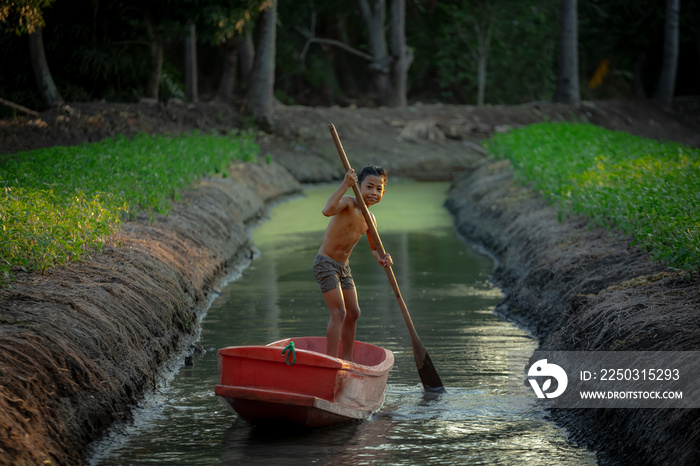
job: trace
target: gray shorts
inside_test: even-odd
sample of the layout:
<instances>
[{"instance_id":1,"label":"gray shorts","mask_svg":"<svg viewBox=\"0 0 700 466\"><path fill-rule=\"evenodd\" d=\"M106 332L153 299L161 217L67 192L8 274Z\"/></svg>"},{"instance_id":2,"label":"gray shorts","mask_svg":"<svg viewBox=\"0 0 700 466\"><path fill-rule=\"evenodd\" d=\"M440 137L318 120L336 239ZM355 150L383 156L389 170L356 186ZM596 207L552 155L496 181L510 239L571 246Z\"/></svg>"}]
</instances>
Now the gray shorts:
<instances>
[{"instance_id":1,"label":"gray shorts","mask_svg":"<svg viewBox=\"0 0 700 466\"><path fill-rule=\"evenodd\" d=\"M355 287L350 268L349 263L342 263L325 256L320 255L316 255L313 264L313 273L323 293L333 290L340 285L342 289L351 289Z\"/></svg>"}]
</instances>

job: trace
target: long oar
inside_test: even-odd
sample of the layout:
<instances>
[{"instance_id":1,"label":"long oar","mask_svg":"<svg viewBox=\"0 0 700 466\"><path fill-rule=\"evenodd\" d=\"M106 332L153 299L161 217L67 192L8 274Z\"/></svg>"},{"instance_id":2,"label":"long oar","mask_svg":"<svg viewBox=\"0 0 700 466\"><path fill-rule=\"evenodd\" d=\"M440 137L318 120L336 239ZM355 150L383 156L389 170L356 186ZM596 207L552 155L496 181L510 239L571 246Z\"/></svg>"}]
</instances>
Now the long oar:
<instances>
[{"instance_id":1,"label":"long oar","mask_svg":"<svg viewBox=\"0 0 700 466\"><path fill-rule=\"evenodd\" d=\"M412 344L414 356L421 381L427 390L435 391L443 389L443 385L439 376L428 354L415 329L406 305L402 297L395 277L391 265L384 268L396 297L405 322L409 332ZM356 182L353 188L356 197L356 201L361 210L380 256L384 257L385 251L378 234L377 230L361 195L360 190ZM333 124L329 122L329 129L346 172L351 169L350 165L335 128Z\"/></svg>"}]
</instances>

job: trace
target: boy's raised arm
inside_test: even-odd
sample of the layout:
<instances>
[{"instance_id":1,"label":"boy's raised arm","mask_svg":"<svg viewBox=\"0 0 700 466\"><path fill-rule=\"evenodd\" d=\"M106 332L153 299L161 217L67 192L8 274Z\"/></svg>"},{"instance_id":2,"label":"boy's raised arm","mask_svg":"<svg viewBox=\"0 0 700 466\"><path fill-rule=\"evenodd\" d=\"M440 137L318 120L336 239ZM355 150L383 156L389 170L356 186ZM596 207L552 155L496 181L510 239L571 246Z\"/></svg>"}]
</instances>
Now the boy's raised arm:
<instances>
[{"instance_id":1,"label":"boy's raised arm","mask_svg":"<svg viewBox=\"0 0 700 466\"><path fill-rule=\"evenodd\" d=\"M329 197L322 211L323 215L328 217L336 215L347 207L341 201L345 193L356 183L358 178L353 169L350 169L345 175L345 177L343 181L336 191Z\"/></svg>"}]
</instances>

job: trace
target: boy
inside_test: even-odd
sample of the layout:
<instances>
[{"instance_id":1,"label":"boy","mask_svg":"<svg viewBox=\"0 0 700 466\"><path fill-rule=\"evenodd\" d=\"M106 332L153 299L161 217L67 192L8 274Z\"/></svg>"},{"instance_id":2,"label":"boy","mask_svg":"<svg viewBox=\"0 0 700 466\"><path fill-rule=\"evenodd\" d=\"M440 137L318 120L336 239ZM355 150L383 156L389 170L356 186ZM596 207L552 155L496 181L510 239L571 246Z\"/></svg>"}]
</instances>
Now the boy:
<instances>
[{"instance_id":1,"label":"boy","mask_svg":"<svg viewBox=\"0 0 700 466\"><path fill-rule=\"evenodd\" d=\"M368 207L378 203L382 199L387 178L386 170L381 167L366 165L357 176L352 168L346 173L343 181L336 191L330 196L322 211L325 216L332 217L326 230L322 244L315 258L313 266L314 275L321 289L325 302L331 314L327 329L327 355L338 357L339 342L342 337L342 359L352 361L357 319L361 316L355 286L349 265L349 256L362 235L368 232L369 228L355 198L343 195L358 182L362 198ZM366 234L373 255L380 265L384 267L392 266L393 262L389 253L380 258L371 234ZM373 214L369 214L376 225Z\"/></svg>"}]
</instances>

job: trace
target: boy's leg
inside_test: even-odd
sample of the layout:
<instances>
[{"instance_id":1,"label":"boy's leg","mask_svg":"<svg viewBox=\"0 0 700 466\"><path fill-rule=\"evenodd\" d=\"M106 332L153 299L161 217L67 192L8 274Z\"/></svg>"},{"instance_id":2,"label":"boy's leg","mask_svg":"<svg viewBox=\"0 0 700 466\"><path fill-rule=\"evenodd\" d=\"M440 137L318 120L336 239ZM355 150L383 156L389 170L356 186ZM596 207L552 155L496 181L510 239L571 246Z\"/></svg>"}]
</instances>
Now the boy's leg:
<instances>
[{"instance_id":1,"label":"boy's leg","mask_svg":"<svg viewBox=\"0 0 700 466\"><path fill-rule=\"evenodd\" d=\"M343 296L340 285L333 290L323 293L323 297L330 312L330 317L327 328L327 354L334 357L338 357L338 351L341 333L346 314Z\"/></svg>"},{"instance_id":2,"label":"boy's leg","mask_svg":"<svg viewBox=\"0 0 700 466\"><path fill-rule=\"evenodd\" d=\"M341 290L345 307L345 317L343 322L341 335L342 339L342 359L349 361L353 361L353 352L356 333L356 323L361 313L359 306L355 287Z\"/></svg>"}]
</instances>

